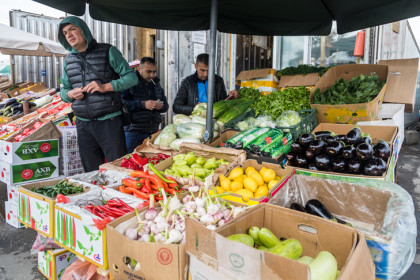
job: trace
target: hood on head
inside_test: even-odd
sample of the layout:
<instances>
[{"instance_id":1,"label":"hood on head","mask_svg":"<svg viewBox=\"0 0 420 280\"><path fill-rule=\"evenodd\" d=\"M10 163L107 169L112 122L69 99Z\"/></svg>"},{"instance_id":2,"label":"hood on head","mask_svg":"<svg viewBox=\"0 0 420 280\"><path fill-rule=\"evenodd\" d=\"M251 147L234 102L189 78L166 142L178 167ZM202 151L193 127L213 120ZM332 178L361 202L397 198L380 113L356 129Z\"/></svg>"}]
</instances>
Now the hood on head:
<instances>
[{"instance_id":1,"label":"hood on head","mask_svg":"<svg viewBox=\"0 0 420 280\"><path fill-rule=\"evenodd\" d=\"M73 16L68 16L60 22L58 30L58 37L59 41L62 45L64 48L73 53L77 53L78 51L73 48L67 41L64 35L63 34L62 30L65 25L69 23L77 26L81 29L84 36L87 41L87 47L89 47L89 44L93 41L93 37L89 28L85 22L81 19L77 17Z\"/></svg>"}]
</instances>

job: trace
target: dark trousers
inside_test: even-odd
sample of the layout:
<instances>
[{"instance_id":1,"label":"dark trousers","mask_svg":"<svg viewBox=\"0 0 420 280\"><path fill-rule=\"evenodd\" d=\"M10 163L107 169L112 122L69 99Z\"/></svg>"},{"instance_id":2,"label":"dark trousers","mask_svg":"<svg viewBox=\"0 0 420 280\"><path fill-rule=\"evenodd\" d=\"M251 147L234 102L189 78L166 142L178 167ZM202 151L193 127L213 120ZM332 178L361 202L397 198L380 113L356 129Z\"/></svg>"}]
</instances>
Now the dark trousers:
<instances>
[{"instance_id":1,"label":"dark trousers","mask_svg":"<svg viewBox=\"0 0 420 280\"><path fill-rule=\"evenodd\" d=\"M151 136L152 135L148 133L136 132L131 132L125 131L127 153L132 153L136 147L142 144L145 139Z\"/></svg>"},{"instance_id":2,"label":"dark trousers","mask_svg":"<svg viewBox=\"0 0 420 280\"><path fill-rule=\"evenodd\" d=\"M121 116L117 116L106 120L98 121L100 120L83 121L76 119L76 123L79 149L84 171L87 172L98 170L100 165L104 163L106 158L109 163L125 155L126 153L126 149L123 124Z\"/></svg>"}]
</instances>

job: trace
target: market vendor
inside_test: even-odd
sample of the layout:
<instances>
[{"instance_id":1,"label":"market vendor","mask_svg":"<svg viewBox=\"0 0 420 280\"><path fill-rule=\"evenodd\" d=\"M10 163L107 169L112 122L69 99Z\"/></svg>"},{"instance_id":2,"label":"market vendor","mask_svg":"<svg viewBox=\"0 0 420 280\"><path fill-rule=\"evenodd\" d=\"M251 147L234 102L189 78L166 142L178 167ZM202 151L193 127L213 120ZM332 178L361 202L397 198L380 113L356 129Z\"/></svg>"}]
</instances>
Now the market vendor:
<instances>
[{"instance_id":1,"label":"market vendor","mask_svg":"<svg viewBox=\"0 0 420 280\"><path fill-rule=\"evenodd\" d=\"M131 69L119 50L112 45L96 42L87 25L81 18L70 16L62 20L59 26L58 37L60 42L70 53L65 59L64 67L61 81L63 85L60 94L63 101L72 104L73 113L75 114L79 149L82 163L85 172L97 170L104 160L112 161L126 155L126 149L124 131L121 113L122 105L120 91L135 86L138 81L136 75Z\"/></svg>"},{"instance_id":2,"label":"market vendor","mask_svg":"<svg viewBox=\"0 0 420 280\"><path fill-rule=\"evenodd\" d=\"M145 57L140 60L139 70L136 73L139 80L139 83L135 86L127 90L122 91L122 100L131 116L131 124L125 127L125 131L127 152L130 153L147 138L158 131L162 119L161 114L166 112L169 106L163 89L159 83L159 79L156 75L157 68L156 65L156 61L150 57Z\"/></svg>"},{"instance_id":3,"label":"market vendor","mask_svg":"<svg viewBox=\"0 0 420 280\"><path fill-rule=\"evenodd\" d=\"M199 103L207 103L208 85L208 67L209 55L205 53L197 55L195 66L196 72L193 74L187 77L182 81L173 104L173 109L174 113L188 115L192 113L194 107ZM223 78L216 74L215 75L215 83L214 102L226 99L228 97ZM229 93L229 96L236 98L238 97L238 92L234 90Z\"/></svg>"}]
</instances>

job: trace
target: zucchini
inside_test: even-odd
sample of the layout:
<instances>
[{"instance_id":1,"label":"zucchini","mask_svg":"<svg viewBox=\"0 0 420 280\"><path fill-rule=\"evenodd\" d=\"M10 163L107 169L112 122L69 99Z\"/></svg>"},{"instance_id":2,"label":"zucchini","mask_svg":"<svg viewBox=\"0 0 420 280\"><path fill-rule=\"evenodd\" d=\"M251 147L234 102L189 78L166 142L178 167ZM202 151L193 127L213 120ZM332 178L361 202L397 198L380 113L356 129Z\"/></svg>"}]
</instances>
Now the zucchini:
<instances>
[{"instance_id":1,"label":"zucchini","mask_svg":"<svg viewBox=\"0 0 420 280\"><path fill-rule=\"evenodd\" d=\"M326 251L321 251L312 262L310 262L309 266L311 274L311 279L314 280L334 280L336 279L337 271L337 262L335 258L330 252Z\"/></svg>"},{"instance_id":2,"label":"zucchini","mask_svg":"<svg viewBox=\"0 0 420 280\"><path fill-rule=\"evenodd\" d=\"M292 259L298 259L302 253L303 248L301 244L298 240L294 239L288 239L286 240L281 242L275 246L269 249L269 252L278 255ZM334 274L335 276L335 271Z\"/></svg>"},{"instance_id":3,"label":"zucchini","mask_svg":"<svg viewBox=\"0 0 420 280\"><path fill-rule=\"evenodd\" d=\"M281 242L269 229L265 228L261 228L258 232L258 237L262 244L266 247L270 249L281 243Z\"/></svg>"}]
</instances>

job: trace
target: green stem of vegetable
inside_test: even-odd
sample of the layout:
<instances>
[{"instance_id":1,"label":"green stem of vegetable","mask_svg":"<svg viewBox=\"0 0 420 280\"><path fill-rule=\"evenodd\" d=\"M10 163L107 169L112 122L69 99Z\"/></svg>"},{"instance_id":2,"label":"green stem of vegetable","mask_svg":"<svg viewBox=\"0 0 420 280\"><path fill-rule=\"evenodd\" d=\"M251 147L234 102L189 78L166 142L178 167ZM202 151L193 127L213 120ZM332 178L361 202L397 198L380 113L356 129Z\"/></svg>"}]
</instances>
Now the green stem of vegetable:
<instances>
[{"instance_id":1,"label":"green stem of vegetable","mask_svg":"<svg viewBox=\"0 0 420 280\"><path fill-rule=\"evenodd\" d=\"M175 181L169 180L164 177L154 166L152 163L150 163L148 164L152 172L156 175L163 181L166 183L176 183Z\"/></svg>"}]
</instances>

